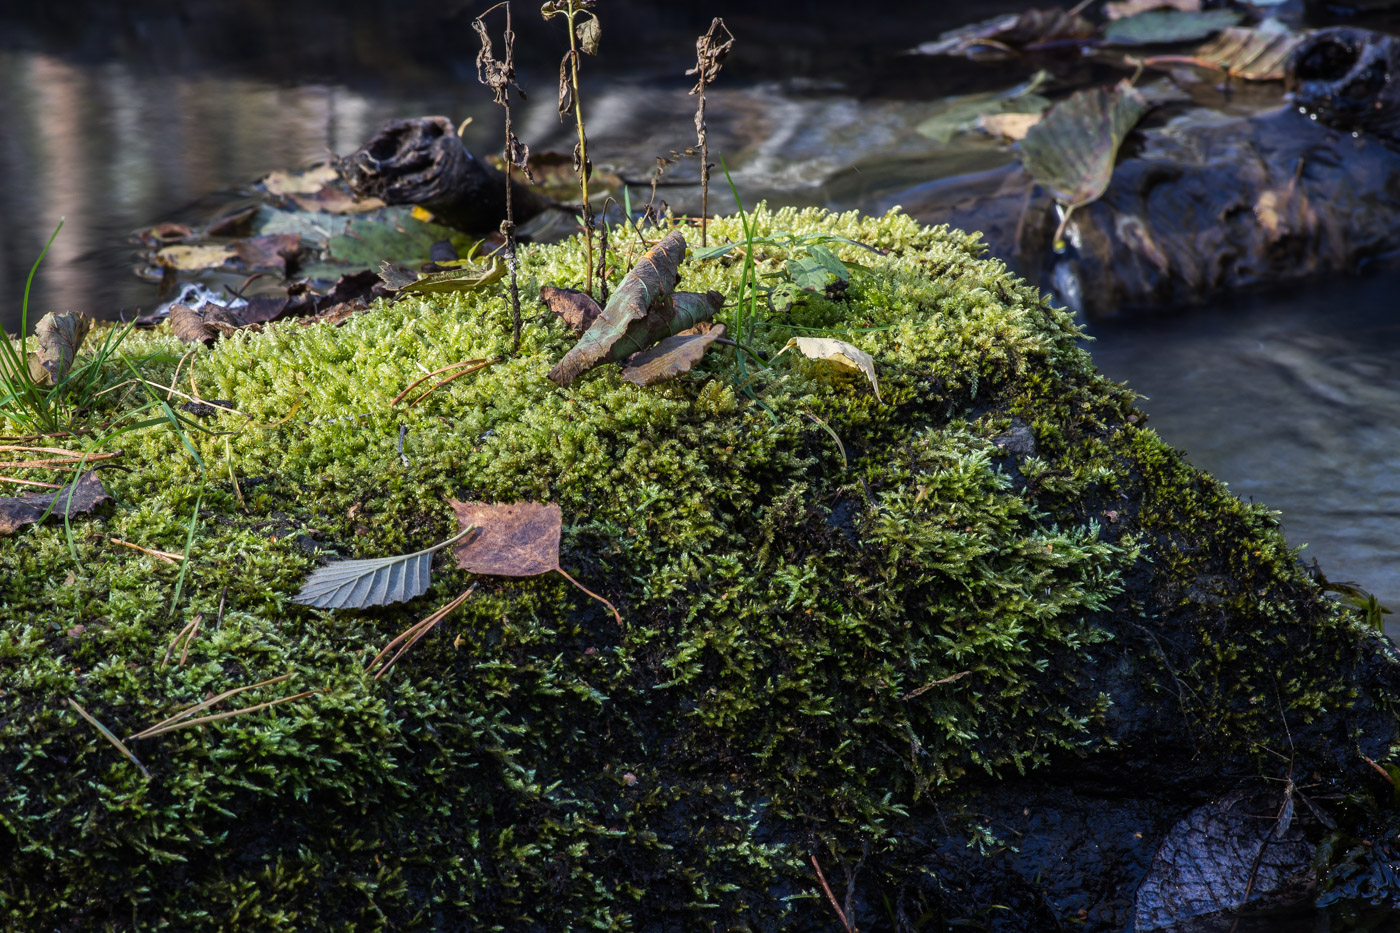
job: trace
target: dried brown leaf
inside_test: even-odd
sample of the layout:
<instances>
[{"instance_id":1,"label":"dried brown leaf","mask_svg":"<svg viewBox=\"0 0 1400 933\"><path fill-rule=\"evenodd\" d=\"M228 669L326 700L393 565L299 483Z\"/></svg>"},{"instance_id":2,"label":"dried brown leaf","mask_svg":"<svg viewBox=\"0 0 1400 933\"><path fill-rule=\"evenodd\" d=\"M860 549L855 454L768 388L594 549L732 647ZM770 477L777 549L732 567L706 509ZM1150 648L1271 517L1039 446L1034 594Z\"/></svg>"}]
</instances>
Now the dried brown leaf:
<instances>
[{"instance_id":1,"label":"dried brown leaf","mask_svg":"<svg viewBox=\"0 0 1400 933\"><path fill-rule=\"evenodd\" d=\"M873 358L869 354L846 342L831 338L793 337L774 358L791 348L795 348L809 359L825 361L844 371L864 374L873 388L877 401L881 401Z\"/></svg>"},{"instance_id":2,"label":"dried brown leaf","mask_svg":"<svg viewBox=\"0 0 1400 933\"><path fill-rule=\"evenodd\" d=\"M590 55L597 55L601 36L601 26L597 16L591 13L586 13L587 19L577 24L575 30L582 51Z\"/></svg>"},{"instance_id":3,"label":"dried brown leaf","mask_svg":"<svg viewBox=\"0 0 1400 933\"><path fill-rule=\"evenodd\" d=\"M47 514L68 517L89 511L110 498L98 479L95 471L87 471L73 484L55 492L18 497L0 497L0 534L11 534L24 526L38 521Z\"/></svg>"},{"instance_id":4,"label":"dried brown leaf","mask_svg":"<svg viewBox=\"0 0 1400 933\"><path fill-rule=\"evenodd\" d=\"M35 351L31 354L29 362L30 375L37 384L51 386L61 382L73 365L77 354L91 327L92 321L82 312L49 312L42 317L35 328Z\"/></svg>"},{"instance_id":5,"label":"dried brown leaf","mask_svg":"<svg viewBox=\"0 0 1400 933\"><path fill-rule=\"evenodd\" d=\"M562 514L558 504L530 503L497 504L483 503L467 503L449 500L462 529L474 526L476 533L456 545L453 550L459 568L473 573L515 577L535 576L558 569Z\"/></svg>"},{"instance_id":6,"label":"dried brown leaf","mask_svg":"<svg viewBox=\"0 0 1400 933\"><path fill-rule=\"evenodd\" d=\"M216 305L205 305L203 309L196 310L184 305L175 305L170 308L169 319L172 332L185 343L201 342L210 346L220 335L227 336L237 330L250 325L242 318L238 312Z\"/></svg>"},{"instance_id":7,"label":"dried brown leaf","mask_svg":"<svg viewBox=\"0 0 1400 933\"><path fill-rule=\"evenodd\" d=\"M665 339L649 349L634 355L627 362L623 371L623 379L638 386L647 386L674 378L690 370L706 353L712 344L724 334L725 328L723 324L706 321L687 331Z\"/></svg>"},{"instance_id":8,"label":"dried brown leaf","mask_svg":"<svg viewBox=\"0 0 1400 933\"><path fill-rule=\"evenodd\" d=\"M580 290L544 285L540 291L540 297L547 307L569 327L577 333L581 334L587 330L602 311L596 300L586 293Z\"/></svg>"},{"instance_id":9,"label":"dried brown leaf","mask_svg":"<svg viewBox=\"0 0 1400 933\"><path fill-rule=\"evenodd\" d=\"M267 270L286 273L288 258L295 256L301 249L300 236L294 233L261 235L235 242L232 247L240 260L248 269Z\"/></svg>"},{"instance_id":10,"label":"dried brown leaf","mask_svg":"<svg viewBox=\"0 0 1400 933\"><path fill-rule=\"evenodd\" d=\"M156 263L161 266L182 271L194 271L218 268L237 255L229 245L205 245L199 246L179 245L160 249L155 256Z\"/></svg>"}]
</instances>

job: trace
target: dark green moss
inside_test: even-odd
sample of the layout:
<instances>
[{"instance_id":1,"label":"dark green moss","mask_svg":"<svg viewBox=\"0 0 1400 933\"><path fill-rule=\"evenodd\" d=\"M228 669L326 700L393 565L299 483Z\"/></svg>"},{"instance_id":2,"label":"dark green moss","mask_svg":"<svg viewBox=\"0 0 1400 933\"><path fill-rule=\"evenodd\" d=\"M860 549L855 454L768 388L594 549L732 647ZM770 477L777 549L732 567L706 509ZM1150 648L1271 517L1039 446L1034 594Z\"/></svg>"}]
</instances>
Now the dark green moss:
<instances>
[{"instance_id":1,"label":"dark green moss","mask_svg":"<svg viewBox=\"0 0 1400 933\"><path fill-rule=\"evenodd\" d=\"M15 929L775 929L831 926L807 861L812 852L866 853L876 890L898 888L913 859L907 823L983 782L1126 746L1108 670L1127 654L1152 708L1177 715L1202 746L1258 760L1283 708L1293 729L1356 701L1348 680L1317 675L1355 663L1364 634L1301 573L1267 512L1240 503L1137 425L1130 393L1097 375L1068 320L955 231L923 229L897 214L878 220L787 211L757 215L763 230L839 232L878 248L841 302L818 299L756 326L751 342L772 353L800 327L824 328L878 359L884 406L865 385L800 359L745 373L721 352L675 383L639 390L604 369L561 391L543 376L570 343L560 324L535 313L518 356L456 382L407 414L386 403L421 372L509 347L509 305L497 294L380 307L339 329L285 324L222 343L192 365L201 395L229 399L256 422L221 415L222 435L191 435L209 474L163 428L123 439L129 471L105 477L118 503L104 516L75 522L79 562L71 561L61 526L42 525L0 542L0 857L0 916ZM349 558L418 550L453 533L448 498L559 502L565 514L563 566L620 607L629 627L558 578L485 579L464 608L375 683L361 668L390 638L468 586L469 576L440 562L431 593L410 605L330 614L288 602L315 563L308 540ZM132 743L150 782L70 710L70 696L123 736L213 694L291 671L290 682L237 697L248 704L315 687L323 692L271 710ZM580 246L572 243L529 250L521 290L580 278ZM180 552L197 499L200 527L179 603L172 604L178 570L86 532ZM684 288L735 292L741 268L714 261L685 266ZM184 666L160 665L171 638L198 612L206 620ZM134 338L156 382L174 375L169 337ZM1003 439L1028 426L1036 450L1009 456ZM1167 651L1121 641L1136 631L1154 632ZM715 237L740 235L733 220L712 225ZM762 273L789 257L761 255Z\"/></svg>"}]
</instances>

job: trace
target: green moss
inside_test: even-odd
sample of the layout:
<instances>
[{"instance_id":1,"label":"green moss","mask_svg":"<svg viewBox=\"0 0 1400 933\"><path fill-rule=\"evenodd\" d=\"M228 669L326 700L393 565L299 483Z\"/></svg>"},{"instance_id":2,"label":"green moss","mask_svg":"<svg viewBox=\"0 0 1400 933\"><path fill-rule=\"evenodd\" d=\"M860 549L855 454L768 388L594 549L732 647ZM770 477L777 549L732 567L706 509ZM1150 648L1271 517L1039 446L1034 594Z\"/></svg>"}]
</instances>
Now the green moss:
<instances>
[{"instance_id":1,"label":"green moss","mask_svg":"<svg viewBox=\"0 0 1400 933\"><path fill-rule=\"evenodd\" d=\"M200 490L200 466L168 428L123 437L125 471L103 475L117 502L105 515L76 521L76 565L60 525L45 524L0 541L0 850L0 917L16 928L301 930L319 928L775 929L822 912L806 861L814 847L870 853L879 884L895 887L920 848L901 827L983 781L1116 747L1110 686L1099 676L1125 620L1184 648L1136 659L1164 708L1181 708L1203 746L1251 755L1278 702L1303 719L1353 702L1345 682L1319 682L1315 670L1354 650L1361 630L1300 573L1267 512L1240 503L1136 424L1131 393L1096 374L1071 322L957 231L926 229L897 214L878 219L787 211L756 213L762 231L837 232L883 251L840 250L867 265L842 301L817 299L759 323L750 342L771 354L799 327L826 329L877 359L885 406L864 385L797 359L759 370L716 352L679 381L638 390L607 367L562 390L544 377L573 339L542 308L529 309L521 353L439 391L408 413L388 402L419 375L458 360L503 355L510 346L509 302L498 293L398 302L331 328L287 322L222 342L187 366L202 397L228 399L240 410L189 436L209 470L181 602L171 605L179 570L87 532L178 553ZM485 580L461 611L375 683L361 668L390 638L466 587L470 577L440 561L431 593L409 605L331 614L289 602L315 561L307 540L348 558L420 549L454 532L447 499L556 501L564 510L563 566L620 606L628 627L557 577ZM123 736L210 695L290 671L291 682L238 696L249 704L310 687L323 692L264 712L131 744L154 778L147 782L66 705L70 696ZM571 242L526 251L522 293L582 278L581 245ZM182 349L162 333L129 338L152 381L171 379ZM741 268L727 260L687 263L682 287L736 294ZM160 665L171 639L198 612L205 618L184 666ZM1017 424L1032 428L1037 454L1008 460L997 441ZM1192 590L1203 577L1227 582L1207 613ZM1304 633L1293 667L1258 666ZM787 253L762 253L759 273L779 272ZM743 236L732 218L711 224L715 238ZM847 466L810 413L843 439Z\"/></svg>"}]
</instances>

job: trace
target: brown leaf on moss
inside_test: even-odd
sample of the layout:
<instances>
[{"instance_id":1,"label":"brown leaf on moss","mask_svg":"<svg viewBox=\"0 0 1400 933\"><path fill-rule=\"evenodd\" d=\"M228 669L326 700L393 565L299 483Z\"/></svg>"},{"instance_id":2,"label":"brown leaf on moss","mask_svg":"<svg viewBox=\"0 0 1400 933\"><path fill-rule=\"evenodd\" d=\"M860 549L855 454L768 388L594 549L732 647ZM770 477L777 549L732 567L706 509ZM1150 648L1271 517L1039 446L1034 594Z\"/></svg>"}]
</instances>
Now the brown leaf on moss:
<instances>
[{"instance_id":1,"label":"brown leaf on moss","mask_svg":"<svg viewBox=\"0 0 1400 933\"><path fill-rule=\"evenodd\" d=\"M44 315L35 327L36 350L31 354L29 362L30 375L39 385L52 386L63 380L72 366L77 354L91 327L92 320L80 312L51 312Z\"/></svg>"},{"instance_id":2,"label":"brown leaf on moss","mask_svg":"<svg viewBox=\"0 0 1400 933\"><path fill-rule=\"evenodd\" d=\"M674 378L688 371L703 357L714 342L724 334L725 328L723 324L706 321L689 330L663 340L654 347L630 357L623 370L623 379L638 386L647 386Z\"/></svg>"},{"instance_id":3,"label":"brown leaf on moss","mask_svg":"<svg viewBox=\"0 0 1400 933\"><path fill-rule=\"evenodd\" d=\"M196 310L184 305L175 305L170 310L169 319L172 332L185 343L201 342L210 346L220 335L227 336L237 330L249 326L248 322L235 311L216 305L205 305L203 309Z\"/></svg>"},{"instance_id":4,"label":"brown leaf on moss","mask_svg":"<svg viewBox=\"0 0 1400 933\"><path fill-rule=\"evenodd\" d=\"M474 529L474 533L452 549L459 568L477 574L517 577L537 576L554 570L576 587L611 610L619 626L623 624L620 614L608 600L589 590L562 569L559 560L562 514L560 507L552 503L515 503L507 504L471 503L449 500L461 530Z\"/></svg>"},{"instance_id":5,"label":"brown leaf on moss","mask_svg":"<svg viewBox=\"0 0 1400 933\"><path fill-rule=\"evenodd\" d=\"M540 291L540 297L547 307L569 327L577 333L581 334L589 328L602 310L591 296L580 290L544 285Z\"/></svg>"},{"instance_id":6,"label":"brown leaf on moss","mask_svg":"<svg viewBox=\"0 0 1400 933\"><path fill-rule=\"evenodd\" d=\"M87 471L75 483L54 492L18 497L0 497L0 534L11 534L24 526L38 521L47 514L68 517L89 511L110 498L98 479L95 471Z\"/></svg>"}]
</instances>

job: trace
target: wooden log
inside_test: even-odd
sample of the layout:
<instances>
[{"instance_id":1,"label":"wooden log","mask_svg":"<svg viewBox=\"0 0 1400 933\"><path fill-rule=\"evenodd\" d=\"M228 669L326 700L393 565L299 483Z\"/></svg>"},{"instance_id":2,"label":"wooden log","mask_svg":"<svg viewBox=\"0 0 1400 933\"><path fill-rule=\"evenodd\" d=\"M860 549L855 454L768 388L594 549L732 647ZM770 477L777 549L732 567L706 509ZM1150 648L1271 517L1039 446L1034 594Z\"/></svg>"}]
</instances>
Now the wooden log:
<instances>
[{"instance_id":1,"label":"wooden log","mask_svg":"<svg viewBox=\"0 0 1400 933\"><path fill-rule=\"evenodd\" d=\"M474 157L462 143L450 121L441 116L394 120L384 125L360 149L337 162L339 172L357 197L377 197L389 204L414 204L431 211L440 222L466 232L481 233L497 229L506 216L505 174ZM553 202L512 178L512 200L517 225L547 209Z\"/></svg>"}]
</instances>

